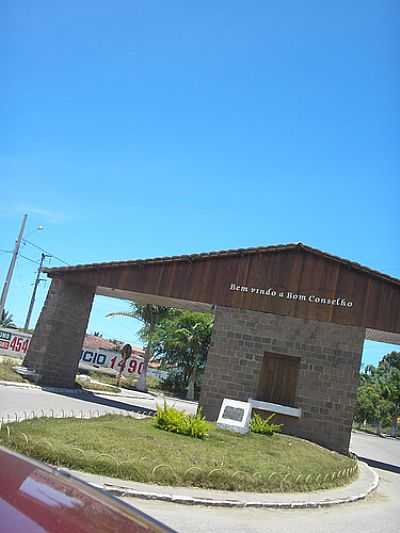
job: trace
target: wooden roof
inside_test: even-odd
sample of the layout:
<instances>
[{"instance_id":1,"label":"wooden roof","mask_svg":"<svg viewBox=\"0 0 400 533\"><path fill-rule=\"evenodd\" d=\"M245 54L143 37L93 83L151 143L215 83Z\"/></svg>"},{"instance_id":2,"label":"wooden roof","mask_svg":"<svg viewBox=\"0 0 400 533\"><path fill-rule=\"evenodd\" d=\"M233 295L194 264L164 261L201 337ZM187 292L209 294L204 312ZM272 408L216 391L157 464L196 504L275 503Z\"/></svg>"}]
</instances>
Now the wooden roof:
<instances>
[{"instance_id":1,"label":"wooden roof","mask_svg":"<svg viewBox=\"0 0 400 533\"><path fill-rule=\"evenodd\" d=\"M332 322L352 326L360 326L379 331L400 332L400 280L346 259L298 243L264 247L219 251L206 253L137 260L99 263L44 269L50 277L60 278L73 283L93 286L99 294L131 299L143 302L177 305L219 305L287 315L299 318Z\"/></svg>"},{"instance_id":2,"label":"wooden roof","mask_svg":"<svg viewBox=\"0 0 400 533\"><path fill-rule=\"evenodd\" d=\"M356 270L365 272L371 275L379 277L395 284L400 285L400 279L395 278L355 262L306 245L300 242L294 243L274 245L269 246L232 249L193 254L174 256L168 256L145 259L139 259L94 263L73 265L64 267L44 268L41 270L51 275L60 272L66 272L121 267L146 264L152 264L182 261L186 261L190 262L218 257L233 257L254 254L275 253L277 252L298 249L341 263Z\"/></svg>"}]
</instances>

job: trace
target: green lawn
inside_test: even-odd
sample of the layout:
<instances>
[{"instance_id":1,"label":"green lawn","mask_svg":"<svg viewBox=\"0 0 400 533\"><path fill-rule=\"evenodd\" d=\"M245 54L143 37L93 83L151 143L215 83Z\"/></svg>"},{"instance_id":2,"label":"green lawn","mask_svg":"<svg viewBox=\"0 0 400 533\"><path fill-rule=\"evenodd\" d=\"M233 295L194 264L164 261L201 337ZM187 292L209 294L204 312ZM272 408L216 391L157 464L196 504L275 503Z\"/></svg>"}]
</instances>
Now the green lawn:
<instances>
[{"instance_id":1,"label":"green lawn","mask_svg":"<svg viewBox=\"0 0 400 533\"><path fill-rule=\"evenodd\" d=\"M116 376L100 372L94 371L89 371L88 375L94 380L102 382L102 383L114 386L116 381Z\"/></svg>"},{"instance_id":2,"label":"green lawn","mask_svg":"<svg viewBox=\"0 0 400 533\"><path fill-rule=\"evenodd\" d=\"M3 426L0 432L0 443L32 456L50 463L75 469L137 481L180 486L194 486L219 489L267 492L286 491L304 491L343 485L356 475L356 463L348 457L332 452L300 439L275 434L271 437L254 434L243 436L216 429L214 425L210 425L210 437L205 441L162 431L154 426L154 419L141 420L113 415L109 415L90 420L72 419L39 419Z\"/></svg>"},{"instance_id":3,"label":"green lawn","mask_svg":"<svg viewBox=\"0 0 400 533\"><path fill-rule=\"evenodd\" d=\"M76 379L76 383L83 388L96 391L121 392L120 388L113 386L115 385L110 385L99 383L95 383L88 381L90 380L80 379L78 376Z\"/></svg>"},{"instance_id":4,"label":"green lawn","mask_svg":"<svg viewBox=\"0 0 400 533\"><path fill-rule=\"evenodd\" d=\"M27 383L27 381L14 371L13 368L15 366L21 365L21 361L11 358L10 360L4 359L0 363L0 380L6 381L10 381L23 383Z\"/></svg>"},{"instance_id":5,"label":"green lawn","mask_svg":"<svg viewBox=\"0 0 400 533\"><path fill-rule=\"evenodd\" d=\"M115 385L116 377L112 375L96 371L89 371L88 375L93 379L101 382L106 384ZM122 376L120 384L120 388L125 388L129 390L135 390L135 386L138 380L138 375L133 375L127 379L125 376ZM149 389L158 389L159 387L160 380L152 376L147 376L147 385Z\"/></svg>"}]
</instances>

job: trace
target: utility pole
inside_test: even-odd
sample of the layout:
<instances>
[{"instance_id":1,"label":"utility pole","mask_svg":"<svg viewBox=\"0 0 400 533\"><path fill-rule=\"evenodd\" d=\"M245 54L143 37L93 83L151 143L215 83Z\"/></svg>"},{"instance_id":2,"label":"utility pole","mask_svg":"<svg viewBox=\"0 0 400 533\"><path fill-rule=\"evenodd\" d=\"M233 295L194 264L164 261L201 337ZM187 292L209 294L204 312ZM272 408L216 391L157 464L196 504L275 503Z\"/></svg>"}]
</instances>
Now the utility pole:
<instances>
[{"instance_id":1,"label":"utility pole","mask_svg":"<svg viewBox=\"0 0 400 533\"><path fill-rule=\"evenodd\" d=\"M18 254L26 223L27 219L27 214L24 214L19 234L14 247L13 255L11 261L7 274L0 299L0 318L1 318L4 310L7 297L13 274Z\"/></svg>"},{"instance_id":2,"label":"utility pole","mask_svg":"<svg viewBox=\"0 0 400 533\"><path fill-rule=\"evenodd\" d=\"M28 330L32 312L35 301L36 294L37 288L41 280L40 281L40 276L44 260L47 257L46 254L42 253L40 263L35 281L31 299L28 311L25 322L24 329Z\"/></svg>"}]
</instances>

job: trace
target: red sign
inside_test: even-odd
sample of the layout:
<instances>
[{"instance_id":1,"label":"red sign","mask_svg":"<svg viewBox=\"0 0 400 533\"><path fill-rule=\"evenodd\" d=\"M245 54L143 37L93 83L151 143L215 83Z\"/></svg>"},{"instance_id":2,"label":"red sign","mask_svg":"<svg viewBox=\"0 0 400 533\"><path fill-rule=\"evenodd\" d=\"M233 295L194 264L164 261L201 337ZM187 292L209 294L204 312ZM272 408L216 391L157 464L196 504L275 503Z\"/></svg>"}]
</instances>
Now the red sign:
<instances>
[{"instance_id":1,"label":"red sign","mask_svg":"<svg viewBox=\"0 0 400 533\"><path fill-rule=\"evenodd\" d=\"M24 357L29 347L30 342L32 335L24 333L20 333L19 331L8 328L0 328L0 355L4 355L18 357Z\"/></svg>"}]
</instances>

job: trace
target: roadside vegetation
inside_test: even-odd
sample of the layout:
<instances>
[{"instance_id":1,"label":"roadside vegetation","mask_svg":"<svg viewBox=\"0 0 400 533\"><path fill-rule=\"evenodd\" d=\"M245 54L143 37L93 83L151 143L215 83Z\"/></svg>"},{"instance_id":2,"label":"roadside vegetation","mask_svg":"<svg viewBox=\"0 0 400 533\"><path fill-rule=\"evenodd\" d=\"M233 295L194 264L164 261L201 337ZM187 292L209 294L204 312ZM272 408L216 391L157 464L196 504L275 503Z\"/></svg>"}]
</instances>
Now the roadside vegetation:
<instances>
[{"instance_id":1,"label":"roadside vegetation","mask_svg":"<svg viewBox=\"0 0 400 533\"><path fill-rule=\"evenodd\" d=\"M30 456L59 466L136 481L178 486L193 486L218 489L267 492L292 491L306 491L345 485L357 475L357 466L352 458L329 451L309 442L296 438L275 434L271 436L250 433L245 436L217 429L212 423L208 426L208 439L198 439L166 431L160 431L153 417L141 420L113 415L108 415L93 419L53 419L43 418L3 425L0 431L0 443Z\"/></svg>"},{"instance_id":2,"label":"roadside vegetation","mask_svg":"<svg viewBox=\"0 0 400 533\"><path fill-rule=\"evenodd\" d=\"M82 376L77 376L76 380L76 384L80 387L86 389L95 391L114 392L118 393L121 392L121 389L113 385L102 383L93 382L89 377L89 379L80 377Z\"/></svg>"},{"instance_id":3,"label":"roadside vegetation","mask_svg":"<svg viewBox=\"0 0 400 533\"><path fill-rule=\"evenodd\" d=\"M116 386L116 374L109 374L97 371L89 370L87 374L92 380L105 384L105 385ZM136 390L135 385L137 381L137 376L126 378L123 374L121 377L120 383L118 387L132 390Z\"/></svg>"},{"instance_id":4,"label":"roadside vegetation","mask_svg":"<svg viewBox=\"0 0 400 533\"><path fill-rule=\"evenodd\" d=\"M89 370L87 374L94 381L102 383L106 385L115 386L116 380L116 376L111 374L107 374L102 372ZM119 388L122 389L132 390L137 391L136 384L139 376L134 375L127 378L122 374ZM157 392L161 390L161 380L153 376L147 376L146 382L147 382L148 391L157 391Z\"/></svg>"},{"instance_id":5,"label":"roadside vegetation","mask_svg":"<svg viewBox=\"0 0 400 533\"><path fill-rule=\"evenodd\" d=\"M374 427L375 433L380 434L385 431L390 427L390 432L392 436L398 436L398 424L400 416L400 352L392 352L383 357L378 366L368 365L360 375L360 382L357 394L357 404L354 418L355 426L359 429L370 431Z\"/></svg>"},{"instance_id":6,"label":"roadside vegetation","mask_svg":"<svg viewBox=\"0 0 400 533\"><path fill-rule=\"evenodd\" d=\"M14 322L13 315L8 311L4 309L3 310L0 317L0 325L1 327L12 328L16 328L16 326Z\"/></svg>"},{"instance_id":7,"label":"roadside vegetation","mask_svg":"<svg viewBox=\"0 0 400 533\"><path fill-rule=\"evenodd\" d=\"M15 372L13 367L21 364L20 360L16 360L15 358L8 358L4 357L0 362L0 381L9 381L23 383L29 383L24 378Z\"/></svg>"},{"instance_id":8,"label":"roadside vegetation","mask_svg":"<svg viewBox=\"0 0 400 533\"><path fill-rule=\"evenodd\" d=\"M377 427L373 425L366 423L361 423L353 421L353 428L351 429L361 431L370 434L375 435L380 434L381 436L390 435L392 431L392 427L390 426L381 426L381 433L377 432Z\"/></svg>"},{"instance_id":9,"label":"roadside vegetation","mask_svg":"<svg viewBox=\"0 0 400 533\"><path fill-rule=\"evenodd\" d=\"M161 380L157 385L161 389L181 397L185 397L190 400L197 399L200 391L202 375L204 371L214 318L211 313L201 313L154 305L141 305L131 301L129 311L109 313L106 317L127 317L141 321L142 326L138 333L145 346L144 363L143 372L134 385L136 390L145 391L153 386L147 374L148 363L152 360L160 361L161 368L169 369L170 373L167 379Z\"/></svg>"},{"instance_id":10,"label":"roadside vegetation","mask_svg":"<svg viewBox=\"0 0 400 533\"><path fill-rule=\"evenodd\" d=\"M98 381L108 385L115 386L115 379L116 379L115 375L108 374L96 371L88 371L88 376L92 379L96 381Z\"/></svg>"},{"instance_id":11,"label":"roadside vegetation","mask_svg":"<svg viewBox=\"0 0 400 533\"><path fill-rule=\"evenodd\" d=\"M165 390L190 400L198 399L203 375L206 364L208 350L211 338L214 318L212 314L181 310L176 310L158 323L154 333L154 357L165 367L170 369L169 376L161 382L160 387Z\"/></svg>"}]
</instances>

